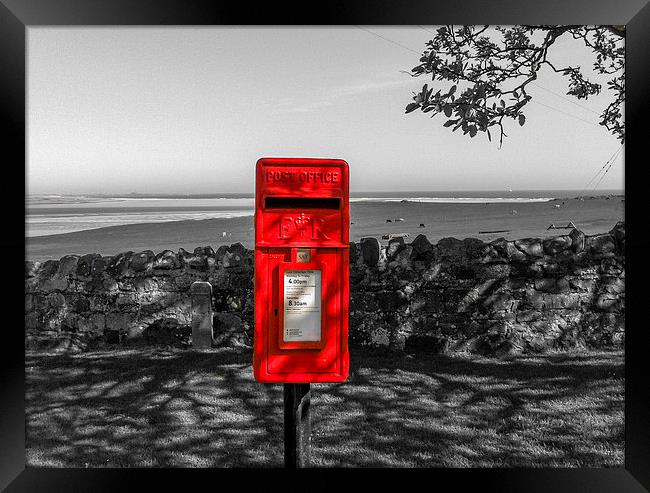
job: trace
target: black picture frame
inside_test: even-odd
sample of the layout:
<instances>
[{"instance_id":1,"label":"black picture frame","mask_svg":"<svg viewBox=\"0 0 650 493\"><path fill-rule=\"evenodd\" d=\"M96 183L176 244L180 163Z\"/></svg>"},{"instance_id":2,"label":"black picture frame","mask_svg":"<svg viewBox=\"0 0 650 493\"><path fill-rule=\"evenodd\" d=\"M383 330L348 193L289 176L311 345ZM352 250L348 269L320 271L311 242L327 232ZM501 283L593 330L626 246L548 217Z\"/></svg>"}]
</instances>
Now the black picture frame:
<instances>
[{"instance_id":1,"label":"black picture frame","mask_svg":"<svg viewBox=\"0 0 650 493\"><path fill-rule=\"evenodd\" d=\"M187 484L199 474L203 479L215 478L211 470L75 469L25 468L24 351L24 334L21 330L21 288L24 279L25 237L24 211L17 204L24 203L25 173L21 174L20 163L26 166L25 66L26 30L29 26L52 25L217 25L232 24L315 25L356 24L366 25L471 24L626 24L626 74L625 217L627 229L626 248L627 264L626 299L627 315L625 353L625 467L606 469L435 469L427 473L427 484L435 488L451 480L455 491L463 490L471 483L482 491L563 491L616 492L650 490L650 413L647 406L650 387L645 378L649 368L647 327L643 324L645 283L650 278L644 256L648 243L644 236L645 182L642 177L645 153L642 144L647 135L650 85L650 7L647 0L492 0L465 0L461 2L369 0L352 2L342 0L311 4L292 1L258 3L175 0L0 0L0 106L5 127L2 140L5 151L5 186L2 194L4 230L0 240L4 273L2 280L5 321L2 328L2 379L0 383L0 489L7 487L7 491L111 491L128 488L143 480L151 489L154 483L170 486ZM248 482L246 475L232 480Z\"/></svg>"}]
</instances>

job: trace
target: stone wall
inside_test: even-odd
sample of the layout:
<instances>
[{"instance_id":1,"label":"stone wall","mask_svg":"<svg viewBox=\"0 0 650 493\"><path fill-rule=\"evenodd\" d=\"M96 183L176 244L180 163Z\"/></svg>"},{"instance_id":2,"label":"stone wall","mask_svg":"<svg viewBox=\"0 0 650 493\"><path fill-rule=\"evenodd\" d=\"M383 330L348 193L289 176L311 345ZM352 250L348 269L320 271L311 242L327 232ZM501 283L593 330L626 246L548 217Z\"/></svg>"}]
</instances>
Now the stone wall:
<instances>
[{"instance_id":1,"label":"stone wall","mask_svg":"<svg viewBox=\"0 0 650 493\"><path fill-rule=\"evenodd\" d=\"M409 351L467 351L488 354L499 354L585 347L621 347L624 341L625 294L624 225L621 221L607 234L588 236L574 229L569 234L546 239L529 238L513 241L445 238L433 245L422 234L409 243L396 238L382 249L375 238L365 238L350 247L350 344ZM26 262L25 322L27 347L55 342L61 347L83 347L96 341L119 344L142 342L188 345L191 334L191 302L189 288L194 281L208 281L213 285L214 344L251 345L253 318L253 252L238 244L218 248L200 247L194 251L128 252L109 257L92 254L39 263Z\"/></svg>"},{"instance_id":2,"label":"stone wall","mask_svg":"<svg viewBox=\"0 0 650 493\"><path fill-rule=\"evenodd\" d=\"M57 261L49 260L42 263L26 262L26 290L25 303L26 347L36 347L56 341L62 346L83 347L92 342L125 343L145 342L188 345L191 337L191 305L190 287L194 281L209 281L213 287L216 343L251 344L253 317L253 251L247 250L240 243L229 246L221 246L215 251L210 247L197 247L192 254L181 248L178 252L166 250L156 255L150 250L138 253L128 252L109 257L92 254L82 256L68 255Z\"/></svg>"}]
</instances>

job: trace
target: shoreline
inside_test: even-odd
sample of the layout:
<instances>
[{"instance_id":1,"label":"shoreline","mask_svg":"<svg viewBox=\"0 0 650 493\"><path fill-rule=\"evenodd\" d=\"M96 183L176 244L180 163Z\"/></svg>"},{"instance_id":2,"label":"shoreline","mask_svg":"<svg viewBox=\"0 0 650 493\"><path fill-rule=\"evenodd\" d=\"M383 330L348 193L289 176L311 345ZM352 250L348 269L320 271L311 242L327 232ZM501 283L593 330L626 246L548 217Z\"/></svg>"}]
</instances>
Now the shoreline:
<instances>
[{"instance_id":1,"label":"shoreline","mask_svg":"<svg viewBox=\"0 0 650 493\"><path fill-rule=\"evenodd\" d=\"M407 234L405 241L410 242L419 234L425 234L431 243L445 237L465 238L474 237L488 242L500 237L512 239L556 236L569 233L570 229L562 229L570 222L586 234L606 233L619 221L624 220L624 194L577 199L555 199L543 202L501 203L397 202L374 202L355 201L350 204L351 221L350 230L350 241L359 241L360 237L374 236L384 245L389 241L381 237L390 234ZM196 246L211 246L215 249L222 244L242 243L246 248L254 248L254 216L129 224L54 235L26 237L26 260L58 259L67 254L99 253L103 255L114 255L121 252L151 250L157 253L165 249L176 250L183 248L192 252ZM561 229L546 229L552 224Z\"/></svg>"}]
</instances>

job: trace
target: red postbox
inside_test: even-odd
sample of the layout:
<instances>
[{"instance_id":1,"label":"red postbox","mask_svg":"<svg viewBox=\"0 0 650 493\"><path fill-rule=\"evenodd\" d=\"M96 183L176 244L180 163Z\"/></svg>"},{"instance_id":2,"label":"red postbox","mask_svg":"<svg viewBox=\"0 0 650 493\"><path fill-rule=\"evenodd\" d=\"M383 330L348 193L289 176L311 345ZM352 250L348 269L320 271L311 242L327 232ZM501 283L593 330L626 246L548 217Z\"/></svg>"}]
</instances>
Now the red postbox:
<instances>
[{"instance_id":1,"label":"red postbox","mask_svg":"<svg viewBox=\"0 0 650 493\"><path fill-rule=\"evenodd\" d=\"M349 176L347 163L342 159L262 158L256 164L255 232L255 321L253 367L256 381L270 383L345 382L349 371L348 334L349 287Z\"/></svg>"}]
</instances>

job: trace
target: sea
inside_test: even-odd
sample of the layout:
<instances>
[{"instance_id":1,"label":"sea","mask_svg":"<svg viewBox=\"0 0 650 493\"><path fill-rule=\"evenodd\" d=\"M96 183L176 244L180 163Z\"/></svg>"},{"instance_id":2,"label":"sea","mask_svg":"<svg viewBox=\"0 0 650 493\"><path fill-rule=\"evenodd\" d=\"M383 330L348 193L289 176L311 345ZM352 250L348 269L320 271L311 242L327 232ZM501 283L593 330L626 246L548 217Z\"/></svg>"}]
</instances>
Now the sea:
<instances>
[{"instance_id":1,"label":"sea","mask_svg":"<svg viewBox=\"0 0 650 493\"><path fill-rule=\"evenodd\" d=\"M169 194L88 195L30 194L25 196L25 237L47 236L121 225L249 216L254 215L254 195L250 193L221 193L217 194L191 194L187 195ZM351 207L360 202L374 203L400 202L406 200L413 202L440 203L514 203L543 202L555 199L609 195L624 195L622 190L603 189L586 191L582 190L507 190L482 191L410 191L350 192Z\"/></svg>"}]
</instances>

